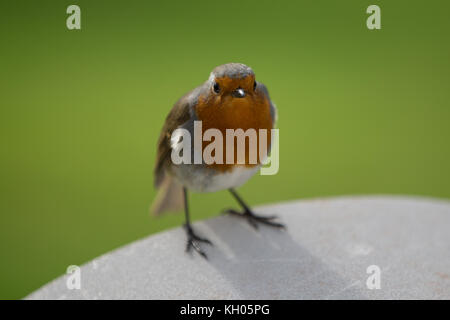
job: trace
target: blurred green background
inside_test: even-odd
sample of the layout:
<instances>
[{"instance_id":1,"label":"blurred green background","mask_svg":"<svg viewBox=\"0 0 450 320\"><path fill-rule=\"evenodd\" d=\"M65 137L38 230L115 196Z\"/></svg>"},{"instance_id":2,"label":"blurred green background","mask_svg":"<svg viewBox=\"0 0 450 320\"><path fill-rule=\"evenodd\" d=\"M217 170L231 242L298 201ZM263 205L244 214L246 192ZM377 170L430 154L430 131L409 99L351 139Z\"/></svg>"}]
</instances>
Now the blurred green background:
<instances>
[{"instance_id":1,"label":"blurred green background","mask_svg":"<svg viewBox=\"0 0 450 320\"><path fill-rule=\"evenodd\" d=\"M69 264L81 264L112 249L155 232L179 225L183 215L167 215L157 219L149 216L148 208L155 194L152 184L156 141L164 119L172 105L181 95L203 82L215 66L229 62L242 62L254 68L258 80L266 84L279 110L280 146L280 172L274 176L256 176L240 189L243 197L253 205L296 199L349 194L409 194L450 198L450 105L450 30L448 1L367 1L363 0L325 1L127 1L85 0L35 1L9 0L1 2L0 138L1 142L0 175L0 298L21 298L64 272ZM225 191L214 194L192 195L193 219L216 216L220 209L236 204ZM78 3L82 12L82 30L69 31L66 27L66 7ZM366 8L371 4L379 4L382 15L382 29L373 31L366 29ZM170 254L183 254L184 243L180 243L180 251Z\"/></svg>"}]
</instances>

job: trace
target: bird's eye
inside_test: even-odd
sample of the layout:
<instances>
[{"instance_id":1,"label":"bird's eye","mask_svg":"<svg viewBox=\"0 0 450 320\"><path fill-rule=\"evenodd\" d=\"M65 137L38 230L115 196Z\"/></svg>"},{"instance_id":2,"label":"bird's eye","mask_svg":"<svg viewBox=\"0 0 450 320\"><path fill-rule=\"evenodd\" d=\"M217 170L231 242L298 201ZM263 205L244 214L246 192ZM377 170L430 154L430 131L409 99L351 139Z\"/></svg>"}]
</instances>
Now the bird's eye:
<instances>
[{"instance_id":1,"label":"bird's eye","mask_svg":"<svg viewBox=\"0 0 450 320\"><path fill-rule=\"evenodd\" d=\"M256 90L257 83L255 82L257 81L254 81L253 88L253 90Z\"/></svg>"},{"instance_id":2,"label":"bird's eye","mask_svg":"<svg viewBox=\"0 0 450 320\"><path fill-rule=\"evenodd\" d=\"M220 91L220 87L218 83L216 82L215 81L213 88L213 89L215 93L219 93Z\"/></svg>"}]
</instances>

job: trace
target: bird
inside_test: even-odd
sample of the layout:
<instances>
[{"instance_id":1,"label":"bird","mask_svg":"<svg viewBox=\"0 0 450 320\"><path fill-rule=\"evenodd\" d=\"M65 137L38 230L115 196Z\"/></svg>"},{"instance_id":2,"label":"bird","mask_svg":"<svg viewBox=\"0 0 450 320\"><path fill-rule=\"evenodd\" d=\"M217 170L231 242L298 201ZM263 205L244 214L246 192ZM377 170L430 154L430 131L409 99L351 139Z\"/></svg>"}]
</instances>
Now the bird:
<instances>
[{"instance_id":1,"label":"bird","mask_svg":"<svg viewBox=\"0 0 450 320\"><path fill-rule=\"evenodd\" d=\"M207 259L207 255L201 247L201 243L212 245L211 241L198 235L194 230L192 226L188 201L188 192L216 192L222 190L228 190L243 210L225 209L223 213L245 218L254 228L258 228L258 223L284 230L284 225L276 221L276 216L262 216L255 214L250 207L239 195L235 189L242 185L256 173L263 163L263 159L270 151L271 137L270 133L275 124L277 111L270 98L268 90L264 84L256 80L254 71L245 64L237 63L227 63L214 68L205 82L180 98L171 109L166 118L157 143L157 150L154 171L154 185L158 191L151 207L151 212L156 215L169 211L181 211L184 207L185 219L184 227L187 236L186 251L195 251ZM195 125L197 121L201 121L203 133L209 129L216 129L225 136L228 129L241 130L253 129L259 133L261 129L268 130L267 142L268 146L261 149L263 154L259 156L257 162L249 162L249 156L250 150L256 148L246 140L245 149L245 161L240 163L225 161L225 151L223 156L224 160L216 163L185 163L175 164L171 156L173 152L185 143L190 143L189 139L182 139L174 133L179 129L183 129L190 134L195 135ZM196 147L188 149L195 158ZM206 146L206 142L202 140L201 147L203 152ZM237 159L236 148L234 148L233 160ZM227 146L224 138L223 147L226 152Z\"/></svg>"}]
</instances>

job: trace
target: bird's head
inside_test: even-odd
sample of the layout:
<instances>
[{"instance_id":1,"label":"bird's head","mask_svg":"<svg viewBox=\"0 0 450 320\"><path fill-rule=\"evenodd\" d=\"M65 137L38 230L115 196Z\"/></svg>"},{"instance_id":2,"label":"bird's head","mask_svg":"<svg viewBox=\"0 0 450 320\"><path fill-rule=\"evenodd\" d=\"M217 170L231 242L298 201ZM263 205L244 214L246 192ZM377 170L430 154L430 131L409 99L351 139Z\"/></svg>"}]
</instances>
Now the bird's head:
<instances>
[{"instance_id":1,"label":"bird's head","mask_svg":"<svg viewBox=\"0 0 450 320\"><path fill-rule=\"evenodd\" d=\"M236 63L229 63L217 67L212 71L208 81L208 85L210 90L210 94L218 100L224 101L228 101L236 99L247 99L253 96L257 87L257 84L255 80L255 75L252 69L244 64Z\"/></svg>"}]
</instances>

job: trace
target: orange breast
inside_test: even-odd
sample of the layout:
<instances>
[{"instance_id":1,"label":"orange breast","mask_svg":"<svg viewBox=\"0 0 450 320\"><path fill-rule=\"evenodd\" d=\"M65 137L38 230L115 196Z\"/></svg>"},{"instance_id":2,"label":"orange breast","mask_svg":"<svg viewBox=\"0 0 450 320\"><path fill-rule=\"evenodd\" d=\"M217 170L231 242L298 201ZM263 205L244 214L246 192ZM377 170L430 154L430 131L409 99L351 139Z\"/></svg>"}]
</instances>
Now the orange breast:
<instances>
[{"instance_id":1,"label":"orange breast","mask_svg":"<svg viewBox=\"0 0 450 320\"><path fill-rule=\"evenodd\" d=\"M226 158L227 151L226 144L226 129L244 129L242 130L252 129L256 130L256 143L249 143L251 139L245 138L245 161L244 165L248 167L253 167L261 163L260 151L265 158L269 149L271 138L272 120L270 110L270 104L267 98L262 94L258 94L255 92L243 98L234 98L229 95L216 95L200 96L196 108L197 117L202 121L202 127L203 133L210 128L214 128L221 131L223 138L223 164L219 164L215 163L208 166L223 172L231 170L237 164L237 139L234 140L233 164L226 164ZM259 129L265 129L267 134L266 143L260 150L260 141L261 137ZM256 164L250 157L251 152L256 152L257 158ZM206 146L212 142L204 141L202 148L202 154Z\"/></svg>"}]
</instances>

